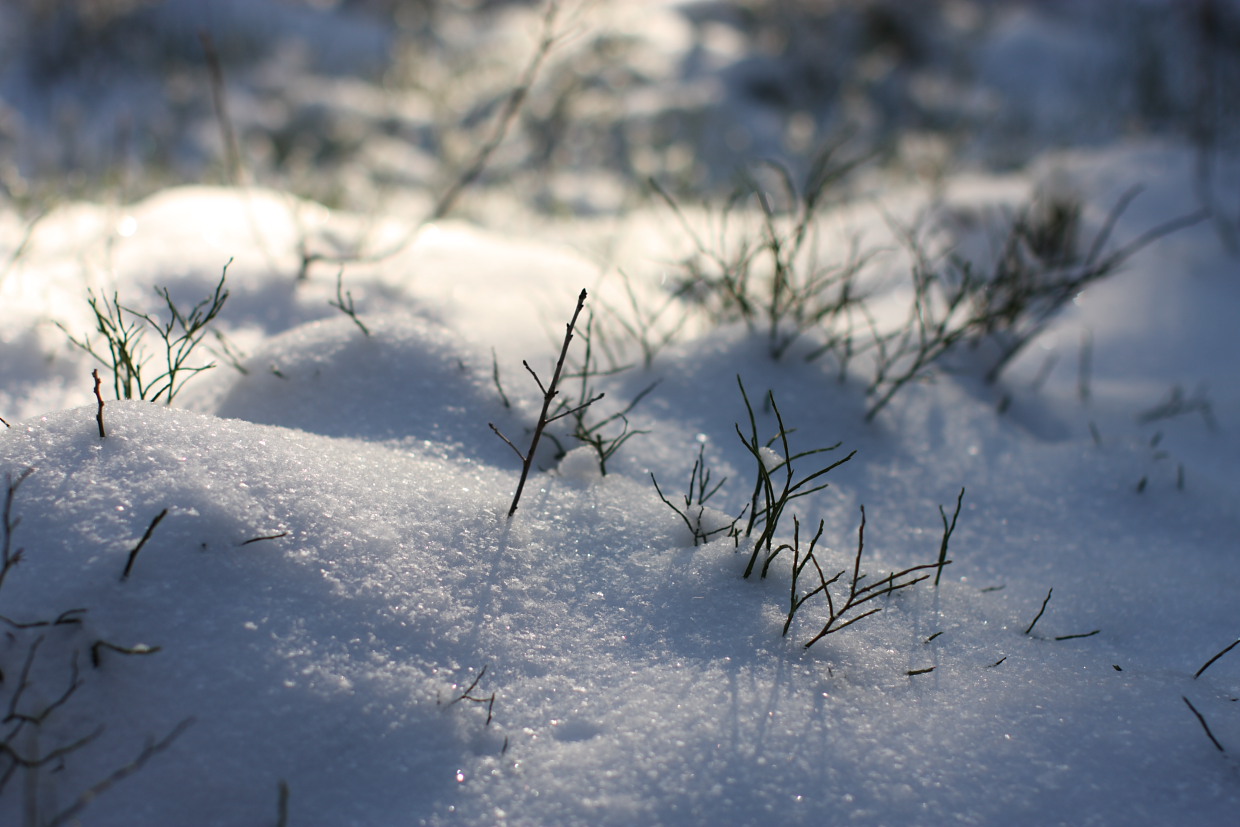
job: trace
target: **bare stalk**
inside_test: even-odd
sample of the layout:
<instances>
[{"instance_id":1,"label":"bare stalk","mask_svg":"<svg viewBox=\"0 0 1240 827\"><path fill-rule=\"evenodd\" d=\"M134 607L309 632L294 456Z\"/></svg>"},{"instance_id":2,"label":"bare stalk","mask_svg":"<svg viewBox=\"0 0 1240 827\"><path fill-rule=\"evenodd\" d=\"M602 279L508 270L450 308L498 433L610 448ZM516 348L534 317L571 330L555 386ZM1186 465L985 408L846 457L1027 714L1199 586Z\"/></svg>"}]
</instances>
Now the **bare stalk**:
<instances>
[{"instance_id":1,"label":"bare stalk","mask_svg":"<svg viewBox=\"0 0 1240 827\"><path fill-rule=\"evenodd\" d=\"M92 374L94 381L94 394L97 400L97 412L96 417L99 435L101 439L106 438L106 432L104 418L104 408L105 404L101 392L101 379L99 375L98 369L93 369Z\"/></svg>"},{"instance_id":2,"label":"bare stalk","mask_svg":"<svg viewBox=\"0 0 1240 827\"><path fill-rule=\"evenodd\" d=\"M559 4L553 0L548 5L544 15L540 40L532 57L509 94L497 119L492 134L478 149L469 165L439 198L428 220L435 221L444 217L453 207L460 196L486 169L493 154L504 140L520 112L542 66L558 39L555 28Z\"/></svg>"},{"instance_id":3,"label":"bare stalk","mask_svg":"<svg viewBox=\"0 0 1240 827\"><path fill-rule=\"evenodd\" d=\"M601 393L580 405L551 415L550 411L553 402L558 393L559 382L577 321L584 307L587 297L587 291L582 289L574 312L566 327L566 331L561 350L550 383L545 386L528 362L523 360L523 364L543 393L543 402L539 418L533 432L528 450L524 453L492 423L488 423L490 428L507 444L513 449L522 460L522 472L508 514L509 519L515 514L530 470L532 466L538 444L547 425L584 408L603 397Z\"/></svg>"}]
</instances>

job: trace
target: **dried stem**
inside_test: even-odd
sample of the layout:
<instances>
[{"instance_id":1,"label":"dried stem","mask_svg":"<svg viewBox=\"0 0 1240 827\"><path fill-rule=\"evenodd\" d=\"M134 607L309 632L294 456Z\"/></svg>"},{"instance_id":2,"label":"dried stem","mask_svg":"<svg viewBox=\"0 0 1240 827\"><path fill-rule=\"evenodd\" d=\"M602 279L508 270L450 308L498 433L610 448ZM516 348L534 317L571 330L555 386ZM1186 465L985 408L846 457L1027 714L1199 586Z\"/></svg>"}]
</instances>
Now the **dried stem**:
<instances>
[{"instance_id":1,"label":"dried stem","mask_svg":"<svg viewBox=\"0 0 1240 827\"><path fill-rule=\"evenodd\" d=\"M156 515L137 544L130 552L125 566L120 579L123 583L128 578L139 553L151 537L156 527L168 513L168 509L166 508Z\"/></svg>"},{"instance_id":2,"label":"dried stem","mask_svg":"<svg viewBox=\"0 0 1240 827\"><path fill-rule=\"evenodd\" d=\"M1024 632L1025 635L1030 635L1033 629L1044 613L1053 593L1053 588L1048 589L1048 593L1041 606L1040 610Z\"/></svg>"},{"instance_id":3,"label":"dried stem","mask_svg":"<svg viewBox=\"0 0 1240 827\"><path fill-rule=\"evenodd\" d=\"M478 179L486 169L492 156L504 140L520 112L544 62L559 38L555 31L558 12L558 3L553 1L548 3L543 20L540 38L534 54L510 92L496 121L492 134L478 149L469 165L439 198L428 220L433 221L439 220L451 211L461 194Z\"/></svg>"},{"instance_id":4,"label":"dried stem","mask_svg":"<svg viewBox=\"0 0 1240 827\"><path fill-rule=\"evenodd\" d=\"M1194 675L1194 679L1198 679L1203 672L1238 645L1240 645L1240 639L1237 639L1208 660Z\"/></svg>"},{"instance_id":5,"label":"dried stem","mask_svg":"<svg viewBox=\"0 0 1240 827\"><path fill-rule=\"evenodd\" d=\"M213 40L209 33L204 30L199 32L199 38L209 74L212 100L220 130L226 158L226 172L230 185L239 186L245 183L245 177L235 129L228 111L226 89L221 62Z\"/></svg>"},{"instance_id":6,"label":"dried stem","mask_svg":"<svg viewBox=\"0 0 1240 827\"><path fill-rule=\"evenodd\" d=\"M940 567L934 578L934 587L938 586L940 582L942 569L946 559L950 537L954 532L961 509L965 488L962 487L956 503L955 510L949 524L945 511L941 505L939 509L944 528L944 532L938 560Z\"/></svg>"},{"instance_id":7,"label":"dried stem","mask_svg":"<svg viewBox=\"0 0 1240 827\"><path fill-rule=\"evenodd\" d=\"M539 418L534 430L529 447L524 453L492 423L488 425L499 437L515 451L522 461L522 472L508 514L509 519L515 514L534 459L538 444L547 425L552 422L583 409L603 397L602 393L571 409L550 415L551 405L558 393L558 386L575 327L588 295L586 289L581 290L574 313L566 326L566 331L561 350L550 383L545 385L526 361L522 363L543 393L543 402Z\"/></svg>"},{"instance_id":8,"label":"dried stem","mask_svg":"<svg viewBox=\"0 0 1240 827\"><path fill-rule=\"evenodd\" d=\"M101 379L99 375L98 369L93 369L92 374L94 381L94 394L97 400L97 412L96 417L99 435L101 439L106 438L106 432L104 418L104 408L105 404L101 392Z\"/></svg>"},{"instance_id":9,"label":"dried stem","mask_svg":"<svg viewBox=\"0 0 1240 827\"><path fill-rule=\"evenodd\" d=\"M1211 731L1204 717L1196 708L1186 696L1182 696L1182 699L1199 722L1205 733L1218 751L1226 753L1225 749Z\"/></svg>"}]
</instances>

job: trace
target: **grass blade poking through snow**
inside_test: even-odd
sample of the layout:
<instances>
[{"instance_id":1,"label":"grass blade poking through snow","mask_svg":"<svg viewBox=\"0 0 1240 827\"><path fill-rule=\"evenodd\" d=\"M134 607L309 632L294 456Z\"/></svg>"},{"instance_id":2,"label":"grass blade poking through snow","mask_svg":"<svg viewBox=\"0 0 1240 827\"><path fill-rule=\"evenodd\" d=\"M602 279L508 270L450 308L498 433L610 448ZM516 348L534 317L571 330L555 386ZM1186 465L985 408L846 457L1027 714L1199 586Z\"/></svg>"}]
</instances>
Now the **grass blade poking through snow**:
<instances>
[{"instance_id":1,"label":"grass blade poking through snow","mask_svg":"<svg viewBox=\"0 0 1240 827\"><path fill-rule=\"evenodd\" d=\"M762 572L764 577L771 561L779 554L779 549L772 550L772 543L784 510L792 500L817 492L827 487L827 482L805 488L809 484L853 458L855 450L843 458L804 477L797 479L792 463L809 456L834 450L842 443L792 454L788 439L790 432L786 427L772 393L768 392L767 399L777 418L778 433L764 444L759 440L754 412L739 374L737 380L748 413L749 435L741 431L740 425L735 425L736 433L756 463L756 479L750 505L750 516L743 535L749 538L760 523L761 530L754 544L744 577L750 577L762 549L766 549L768 556ZM770 447L778 442L783 454L778 454ZM782 470L783 480L777 483L773 477Z\"/></svg>"},{"instance_id":2,"label":"grass blade poking through snow","mask_svg":"<svg viewBox=\"0 0 1240 827\"><path fill-rule=\"evenodd\" d=\"M1219 752L1226 753L1226 750L1214 735L1208 725L1204 717L1186 696L1181 697L1192 713L1197 719L1206 735Z\"/></svg>"},{"instance_id":3,"label":"grass blade poking through snow","mask_svg":"<svg viewBox=\"0 0 1240 827\"><path fill-rule=\"evenodd\" d=\"M1194 675L1194 679L1198 678L1212 665L1238 645L1240 645L1240 639L1237 639L1223 649L1208 660Z\"/></svg>"},{"instance_id":4,"label":"grass blade poking through snow","mask_svg":"<svg viewBox=\"0 0 1240 827\"><path fill-rule=\"evenodd\" d=\"M552 404L559 391L558 386L575 327L587 299L587 291L583 288L579 295L575 311L566 326L566 331L561 350L550 381L546 386L524 359L523 364L543 393L543 403L538 421L534 429L528 449L524 454L492 423L488 423L490 428L507 444L513 449L522 460L522 472L507 515L510 519L515 514L541 437L548 424L583 409L603 397L602 393L573 408L550 415Z\"/></svg>"},{"instance_id":5,"label":"grass blade poking through snow","mask_svg":"<svg viewBox=\"0 0 1240 827\"><path fill-rule=\"evenodd\" d=\"M961 509L965 490L963 486L958 496L954 513L949 523L946 513L942 506L939 507L944 529L938 561L939 569L936 573L933 586L938 587L940 583L942 568L946 563L946 559L950 538L954 532Z\"/></svg>"}]
</instances>

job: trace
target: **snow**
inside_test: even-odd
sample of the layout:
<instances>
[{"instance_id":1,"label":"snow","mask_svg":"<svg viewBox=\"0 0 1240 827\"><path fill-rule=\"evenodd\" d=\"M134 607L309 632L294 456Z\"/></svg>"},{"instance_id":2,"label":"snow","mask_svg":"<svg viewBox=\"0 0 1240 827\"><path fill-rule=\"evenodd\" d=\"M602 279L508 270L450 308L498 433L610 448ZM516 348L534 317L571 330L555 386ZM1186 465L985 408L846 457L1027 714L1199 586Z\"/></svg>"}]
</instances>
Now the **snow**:
<instances>
[{"instance_id":1,"label":"snow","mask_svg":"<svg viewBox=\"0 0 1240 827\"><path fill-rule=\"evenodd\" d=\"M330 207L274 187L164 187L142 199L67 198L37 217L10 202L0 221L0 471L11 496L0 539L21 562L0 574L0 822L105 825L228 825L276 820L286 790L288 824L1126 824L1232 824L1240 801L1240 654L1200 667L1237 637L1240 428L1236 263L1217 224L1203 220L1156 241L1074 298L991 385L982 381L977 353L956 353L867 422L867 354L841 372L829 358L806 361L814 334L773 360L764 325L714 321L678 302L690 320L646 363L617 320L660 308L692 244L665 203L634 198L616 210L612 175L583 171L577 183L588 205L580 214L536 214L543 191L513 194L511 178L483 184L467 216L427 223L406 206L430 203L414 184L371 212ZM929 188L898 176L864 178L854 199L827 208L814 225L828 239L859 237L878 253L864 281L882 325L901 319L910 295L893 225L929 215L959 249L984 260L994 247L993 227L1038 188L1079 197L1089 239L1129 188L1144 187L1114 227L1116 246L1199 208L1195 148L1182 137L1117 135L1094 123L1067 149L1046 148L1013 170L961 169ZM819 481L830 486L789 504L774 543L806 542L823 519L818 556L827 575L852 569L864 506L864 571L872 578L938 560L944 522L965 490L943 577L875 599L882 611L806 647L828 617L823 601L806 601L784 637L793 557L781 553L766 578L743 578L751 540L716 533L703 545L653 487L680 505L694 478L718 493L686 512L707 532L747 521L756 475L740 378L763 440L777 432L771 393L790 436L757 452L777 482L788 456L801 476L857 452ZM1121 61L1124 45L1093 15L1027 4L976 4L965 48L1040 126L1071 125L1105 93L1072 83L1080 64ZM618 32L658 58L641 66L676 83L632 82L634 120L688 116L686 95L725 96L706 120L755 109L732 84L753 66L724 4L650 3L586 8L576 20ZM219 365L191 379L174 404L111 399L108 370L66 341L92 329L87 289L145 313L167 312L157 286L186 308L210 294L225 269L230 298L198 357ZM514 517L507 516L529 439L550 380L577 294L589 291L561 391L566 399L605 393L588 411L589 422L622 413L632 434L606 463L571 437L570 416L549 425ZM317 41L335 5L228 3L212 13ZM369 66L379 32L359 10L326 63ZM718 206L684 203L681 216L713 242L722 227ZM761 224L752 204L739 206L724 242L739 245ZM188 4L169 4L158 19L178 31L195 23ZM581 384L587 313L597 376ZM837 245L807 251L801 265L839 261ZM90 371L105 373L102 439ZM538 31L533 14L510 10L513 31ZM1027 62L1059 66L1044 86ZM1223 162L1214 171L1221 192L1235 173ZM346 258L303 265L306 252ZM1215 749L1186 698L1225 750ZM357 319L337 308L346 290Z\"/></svg>"}]
</instances>

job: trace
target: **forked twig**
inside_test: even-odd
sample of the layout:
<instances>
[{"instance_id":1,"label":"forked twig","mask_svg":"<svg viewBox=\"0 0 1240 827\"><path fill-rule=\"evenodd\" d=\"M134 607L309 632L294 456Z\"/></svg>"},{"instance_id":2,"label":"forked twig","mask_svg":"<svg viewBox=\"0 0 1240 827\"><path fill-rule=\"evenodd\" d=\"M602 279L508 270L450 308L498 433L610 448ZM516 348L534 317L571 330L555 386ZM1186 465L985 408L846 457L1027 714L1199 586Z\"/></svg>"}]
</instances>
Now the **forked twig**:
<instances>
[{"instance_id":1,"label":"forked twig","mask_svg":"<svg viewBox=\"0 0 1240 827\"><path fill-rule=\"evenodd\" d=\"M445 706L451 706L461 701L466 701L487 705L487 718L484 726L488 726L492 722L494 705L497 697L494 691L488 696L475 696L470 694L475 690L488 669L485 664L468 686L458 695L448 702Z\"/></svg>"},{"instance_id":2,"label":"forked twig","mask_svg":"<svg viewBox=\"0 0 1240 827\"><path fill-rule=\"evenodd\" d=\"M947 555L950 538L954 532L961 509L966 488L962 487L956 503L955 510L949 524L946 513L942 506L939 507L941 517L943 522L944 530L939 556L940 567L935 576L934 583L935 588L939 585L943 566Z\"/></svg>"},{"instance_id":3,"label":"forked twig","mask_svg":"<svg viewBox=\"0 0 1240 827\"><path fill-rule=\"evenodd\" d=\"M865 585L860 585L868 576L861 571L861 563L864 551L864 531L866 524L865 510L862 505L857 551L855 556L847 595L837 609L836 602L828 587L845 575L843 570L829 580L825 578L815 562L821 584L807 596L820 592L825 596L828 608L828 619L819 632L804 645L808 648L827 635L837 632L881 611L884 607L880 605L849 617L850 614L872 600L913 586L928 579L930 574L915 574L933 569L941 570L943 566L951 564L951 560L941 560L931 563L912 566ZM812 559L812 547L806 556Z\"/></svg>"},{"instance_id":4,"label":"forked twig","mask_svg":"<svg viewBox=\"0 0 1240 827\"><path fill-rule=\"evenodd\" d=\"M532 435L528 450L524 453L492 423L487 424L522 459L522 473L507 515L510 519L515 513L532 465L538 444L547 425L581 410L604 397L601 393L570 409L550 415L551 405L558 393L558 386L577 321L584 307L588 295L586 289L581 289L575 310L567 326L561 350L550 381L546 386L526 360L522 363L543 393L543 402L539 418Z\"/></svg>"}]
</instances>

